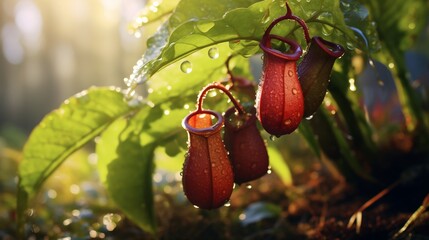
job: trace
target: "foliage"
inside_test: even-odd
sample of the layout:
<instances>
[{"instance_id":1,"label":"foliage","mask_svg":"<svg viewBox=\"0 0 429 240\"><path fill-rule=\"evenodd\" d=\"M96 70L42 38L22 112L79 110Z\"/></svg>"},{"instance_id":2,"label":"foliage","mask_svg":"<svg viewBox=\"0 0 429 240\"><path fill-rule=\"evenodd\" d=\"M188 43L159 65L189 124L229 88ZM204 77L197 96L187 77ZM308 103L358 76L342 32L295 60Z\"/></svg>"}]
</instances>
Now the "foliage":
<instances>
[{"instance_id":1,"label":"foliage","mask_svg":"<svg viewBox=\"0 0 429 240\"><path fill-rule=\"evenodd\" d=\"M98 167L101 178L109 194L119 208L132 220L147 232L156 233L153 193L152 175L156 167L155 160L156 150L163 148L172 161L180 161L177 156L183 156L186 145L186 136L181 126L181 119L193 108L197 93L206 83L223 80L226 76L225 61L231 54L238 55L230 62L234 73L251 77L251 68L247 58L260 53L259 42L265 29L271 21L285 13L285 0L239 0L235 1L183 0L175 5L177 1L154 1L145 9L132 26L135 31L147 24L160 24L159 30L147 42L147 50L134 67L131 76L125 80L128 89L121 91L114 88L91 88L68 99L57 109L47 115L33 131L24 147L23 160L19 168L20 183L19 216L24 214L28 195L32 198L46 180L64 161L68 156L98 136L96 151L99 159ZM307 22L312 35L318 35L347 47L348 51L335 67L324 106L311 120L305 120L299 130L318 157L323 152L330 157L349 181L378 181L375 170L367 172L368 166L376 165L380 155L374 137L376 133L361 107L359 96L355 91L352 79L356 79L358 73L354 71L353 59L371 59L376 56L381 61L391 57L398 68L394 72L397 85L400 90L403 110L412 117L412 121L403 123L408 129L410 135L427 136L426 116L419 106L421 99L415 95L407 77L403 54L423 25L427 11L423 1L363 1L365 5L352 1L316 0L289 1L293 12ZM292 182L290 172L279 151L282 147L271 141L269 149L273 169L287 185ZM298 27L292 22L283 22L274 29L275 33L293 38L305 46L304 38ZM413 31L405 30L402 15L413 15ZM211 102L217 109L225 109L225 101L219 101L219 96L213 96ZM422 131L410 132L415 130L417 125ZM428 142L419 142L423 147ZM415 14L407 13L411 8ZM405 14L396 14L400 10ZM372 65L364 64L360 68Z\"/></svg>"}]
</instances>

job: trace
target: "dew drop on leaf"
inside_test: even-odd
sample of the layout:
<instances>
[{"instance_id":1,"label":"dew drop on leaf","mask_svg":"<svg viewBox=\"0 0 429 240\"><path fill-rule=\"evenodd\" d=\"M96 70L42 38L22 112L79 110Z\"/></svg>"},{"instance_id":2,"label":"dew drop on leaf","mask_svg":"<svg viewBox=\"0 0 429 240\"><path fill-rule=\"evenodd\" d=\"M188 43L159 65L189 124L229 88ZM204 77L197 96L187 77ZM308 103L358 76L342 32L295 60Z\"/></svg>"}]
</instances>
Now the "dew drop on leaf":
<instances>
[{"instance_id":1,"label":"dew drop on leaf","mask_svg":"<svg viewBox=\"0 0 429 240\"><path fill-rule=\"evenodd\" d=\"M182 72L188 74L192 72L192 63L186 60L187 61L182 62L180 66L180 68Z\"/></svg>"},{"instance_id":2,"label":"dew drop on leaf","mask_svg":"<svg viewBox=\"0 0 429 240\"><path fill-rule=\"evenodd\" d=\"M341 1L340 2L342 7L347 8L349 8L350 7L350 3L349 2Z\"/></svg>"},{"instance_id":3,"label":"dew drop on leaf","mask_svg":"<svg viewBox=\"0 0 429 240\"><path fill-rule=\"evenodd\" d=\"M127 87L131 86L132 80L133 79L125 78L123 80L126 86L129 86Z\"/></svg>"},{"instance_id":4,"label":"dew drop on leaf","mask_svg":"<svg viewBox=\"0 0 429 240\"><path fill-rule=\"evenodd\" d=\"M219 58L219 51L217 47L213 47L208 50L208 55L211 59L215 59Z\"/></svg>"},{"instance_id":5,"label":"dew drop on leaf","mask_svg":"<svg viewBox=\"0 0 429 240\"><path fill-rule=\"evenodd\" d=\"M298 93L298 90L295 88L292 89L292 94L295 95Z\"/></svg>"},{"instance_id":6,"label":"dew drop on leaf","mask_svg":"<svg viewBox=\"0 0 429 240\"><path fill-rule=\"evenodd\" d=\"M275 135L271 135L270 138L271 141L275 141L276 137Z\"/></svg>"},{"instance_id":7,"label":"dew drop on leaf","mask_svg":"<svg viewBox=\"0 0 429 240\"><path fill-rule=\"evenodd\" d=\"M352 42L348 42L346 43L347 49L352 50L356 49L355 48L354 44Z\"/></svg>"},{"instance_id":8,"label":"dew drop on leaf","mask_svg":"<svg viewBox=\"0 0 429 240\"><path fill-rule=\"evenodd\" d=\"M267 9L264 14L261 20L261 23L265 24L265 23L269 22L271 18L270 17L270 13L269 9Z\"/></svg>"},{"instance_id":9,"label":"dew drop on leaf","mask_svg":"<svg viewBox=\"0 0 429 240\"><path fill-rule=\"evenodd\" d=\"M135 96L136 92L136 91L135 87L130 87L126 90L125 97L126 99L130 100Z\"/></svg>"},{"instance_id":10,"label":"dew drop on leaf","mask_svg":"<svg viewBox=\"0 0 429 240\"><path fill-rule=\"evenodd\" d=\"M370 58L368 62L372 68L375 68L375 65L373 60L371 59Z\"/></svg>"},{"instance_id":11,"label":"dew drop on leaf","mask_svg":"<svg viewBox=\"0 0 429 240\"><path fill-rule=\"evenodd\" d=\"M317 19L321 20L325 22L332 23L334 22L332 13L328 12L324 12L318 16ZM322 34L326 36L330 36L333 32L334 28L331 26L327 24L323 24L322 27Z\"/></svg>"},{"instance_id":12,"label":"dew drop on leaf","mask_svg":"<svg viewBox=\"0 0 429 240\"><path fill-rule=\"evenodd\" d=\"M330 36L333 32L334 28L331 26L324 24L322 27L322 34L326 36Z\"/></svg>"}]
</instances>

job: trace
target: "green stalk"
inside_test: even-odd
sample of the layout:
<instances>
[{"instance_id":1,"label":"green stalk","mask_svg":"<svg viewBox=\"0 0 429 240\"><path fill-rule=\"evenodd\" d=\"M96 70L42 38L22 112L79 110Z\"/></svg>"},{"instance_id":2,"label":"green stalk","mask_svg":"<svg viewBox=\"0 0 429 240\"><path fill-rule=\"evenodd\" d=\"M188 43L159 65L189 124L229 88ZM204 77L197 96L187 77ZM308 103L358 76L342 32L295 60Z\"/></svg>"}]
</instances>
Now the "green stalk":
<instances>
[{"instance_id":1,"label":"green stalk","mask_svg":"<svg viewBox=\"0 0 429 240\"><path fill-rule=\"evenodd\" d=\"M18 184L17 191L18 191L17 200L17 239L20 240L24 240L25 238L25 233L26 213L28 205L28 198L29 200L28 194L20 184Z\"/></svg>"}]
</instances>

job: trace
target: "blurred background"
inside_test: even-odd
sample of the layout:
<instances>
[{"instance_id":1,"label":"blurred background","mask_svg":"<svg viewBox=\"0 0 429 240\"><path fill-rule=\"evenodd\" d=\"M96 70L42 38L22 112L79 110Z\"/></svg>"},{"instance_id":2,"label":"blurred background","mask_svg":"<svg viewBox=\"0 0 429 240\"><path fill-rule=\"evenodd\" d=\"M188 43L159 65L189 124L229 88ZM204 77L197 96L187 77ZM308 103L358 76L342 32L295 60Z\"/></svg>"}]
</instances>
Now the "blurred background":
<instances>
[{"instance_id":1,"label":"blurred background","mask_svg":"<svg viewBox=\"0 0 429 240\"><path fill-rule=\"evenodd\" d=\"M108 85L123 86L122 79L130 74L133 66L143 52L143 43L145 36L134 36L129 33L128 26L145 4L145 0L128 0L124 1L116 0L64 0L60 1L50 0L1 0L0 5L0 132L14 128L21 129L26 135L49 112L60 105L62 101L74 94L94 85L101 86Z\"/></svg>"}]
</instances>

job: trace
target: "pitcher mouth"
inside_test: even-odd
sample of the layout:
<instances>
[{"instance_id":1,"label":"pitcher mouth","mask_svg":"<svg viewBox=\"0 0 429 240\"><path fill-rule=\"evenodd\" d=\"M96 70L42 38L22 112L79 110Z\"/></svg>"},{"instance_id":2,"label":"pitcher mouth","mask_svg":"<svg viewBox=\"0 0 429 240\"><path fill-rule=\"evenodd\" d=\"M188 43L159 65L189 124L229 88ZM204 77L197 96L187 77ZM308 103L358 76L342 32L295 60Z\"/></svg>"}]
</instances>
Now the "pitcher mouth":
<instances>
[{"instance_id":1,"label":"pitcher mouth","mask_svg":"<svg viewBox=\"0 0 429 240\"><path fill-rule=\"evenodd\" d=\"M260 48L266 53L270 55L278 57L282 59L292 61L298 61L302 54L302 49L301 47L296 41L272 34L268 34L270 35L264 35L264 36L260 44ZM288 53L284 53L274 49L271 46L271 39L275 39L287 44L290 46L289 52Z\"/></svg>"},{"instance_id":2,"label":"pitcher mouth","mask_svg":"<svg viewBox=\"0 0 429 240\"><path fill-rule=\"evenodd\" d=\"M186 116L183 120L182 123L183 128L190 132L198 134L210 135L220 131L223 125L224 121L222 114L214 111L208 110L202 110L200 111L195 111ZM194 127L189 124L189 120L193 117L197 115L201 115L202 114L208 114L215 117L217 120L217 122L209 127L203 128L198 128Z\"/></svg>"},{"instance_id":3,"label":"pitcher mouth","mask_svg":"<svg viewBox=\"0 0 429 240\"><path fill-rule=\"evenodd\" d=\"M312 44L313 42L313 41L325 52L331 56L337 58L341 57L344 53L345 52L344 48L340 45L326 40L321 37L317 36L312 38Z\"/></svg>"}]
</instances>

